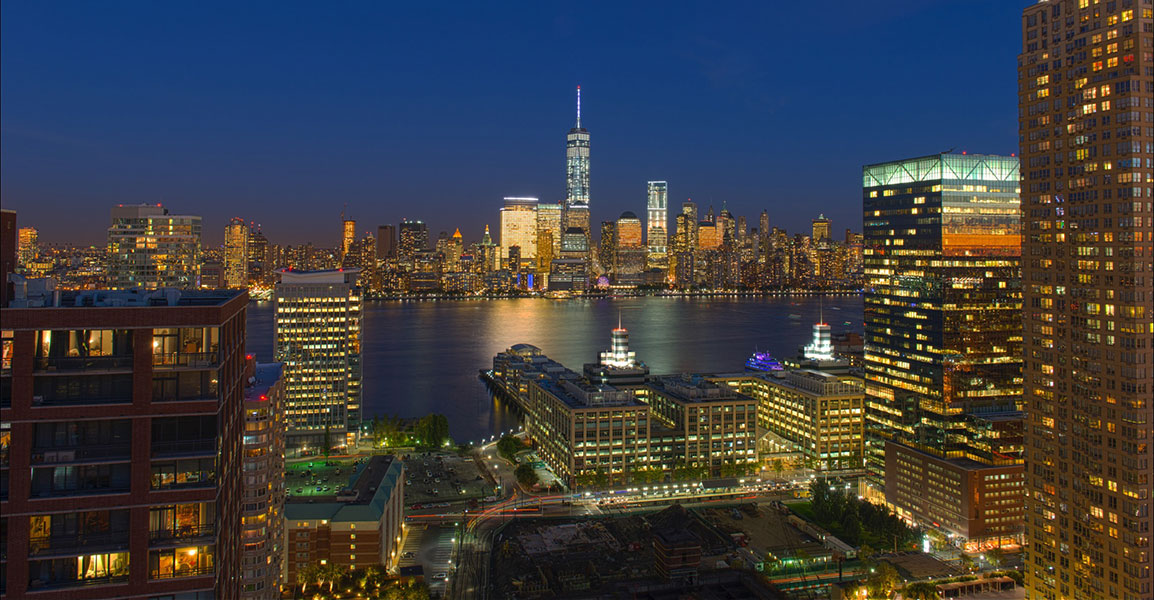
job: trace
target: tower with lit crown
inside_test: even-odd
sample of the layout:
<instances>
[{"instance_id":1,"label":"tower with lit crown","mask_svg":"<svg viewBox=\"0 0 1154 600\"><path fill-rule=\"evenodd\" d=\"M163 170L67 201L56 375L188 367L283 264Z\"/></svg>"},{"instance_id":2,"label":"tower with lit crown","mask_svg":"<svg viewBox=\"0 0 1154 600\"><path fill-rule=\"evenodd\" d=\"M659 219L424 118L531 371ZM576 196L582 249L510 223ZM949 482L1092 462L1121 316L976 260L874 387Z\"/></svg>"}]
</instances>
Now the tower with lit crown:
<instances>
[{"instance_id":1,"label":"tower with lit crown","mask_svg":"<svg viewBox=\"0 0 1154 600\"><path fill-rule=\"evenodd\" d=\"M565 221L566 227L580 227L588 237L589 233L589 192L590 170L590 133L581 125L580 102L580 86L577 86L577 117L575 125L567 134L566 151L566 195L565 206L566 216Z\"/></svg>"}]
</instances>

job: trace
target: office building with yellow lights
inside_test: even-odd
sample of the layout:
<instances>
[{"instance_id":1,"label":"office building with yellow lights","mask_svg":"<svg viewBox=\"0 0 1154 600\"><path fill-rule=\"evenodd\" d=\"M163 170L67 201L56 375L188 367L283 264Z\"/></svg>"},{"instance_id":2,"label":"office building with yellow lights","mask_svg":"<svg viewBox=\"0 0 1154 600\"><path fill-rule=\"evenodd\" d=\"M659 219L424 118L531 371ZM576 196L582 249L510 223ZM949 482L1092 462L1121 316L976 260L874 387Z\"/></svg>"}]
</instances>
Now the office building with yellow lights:
<instances>
[{"instance_id":1,"label":"office building with yellow lights","mask_svg":"<svg viewBox=\"0 0 1154 600\"><path fill-rule=\"evenodd\" d=\"M867 469L876 493L884 492L885 501L910 519L962 538L971 550L1020 542L1024 515L1022 508L1022 349L1018 159L1004 156L945 153L863 167L865 290L865 372L867 396Z\"/></svg>"},{"instance_id":2,"label":"office building with yellow lights","mask_svg":"<svg viewBox=\"0 0 1154 600\"><path fill-rule=\"evenodd\" d=\"M322 454L326 443L333 449L353 443L359 429L362 395L361 390L362 292L357 283L358 269L303 271L281 270L274 294L275 336L274 353L277 361L284 364L287 430L286 445L293 454Z\"/></svg>"}]
</instances>

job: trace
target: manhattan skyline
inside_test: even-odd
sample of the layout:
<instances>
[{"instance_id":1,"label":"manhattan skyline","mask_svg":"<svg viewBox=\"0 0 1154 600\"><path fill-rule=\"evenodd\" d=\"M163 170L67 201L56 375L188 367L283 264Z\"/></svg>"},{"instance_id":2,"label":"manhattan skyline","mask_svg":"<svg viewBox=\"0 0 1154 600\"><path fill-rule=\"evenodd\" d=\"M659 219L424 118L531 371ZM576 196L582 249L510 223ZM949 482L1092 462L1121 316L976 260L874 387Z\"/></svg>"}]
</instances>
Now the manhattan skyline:
<instances>
[{"instance_id":1,"label":"manhattan skyline","mask_svg":"<svg viewBox=\"0 0 1154 600\"><path fill-rule=\"evenodd\" d=\"M322 242L305 223L346 209L366 230L407 217L425 220L433 232L461 227L469 239L496 221L493 209L503 196L536 196L544 202L564 201L563 136L574 123L573 88L583 86L582 124L592 134L591 223L645 210L646 181L667 180L671 206L688 199L753 216L768 208L772 225L803 231L813 215L792 210L800 203L821 208L837 224L857 228L859 167L872 157L947 150L1009 154L1016 151L1013 66L992 59L1014 51L1014 18L1026 2L898 4L883 13L845 2L828 11L796 7L734 9L702 16L685 9L609 11L599 7L555 13L543 8L487 16L465 7L436 22L418 7L387 17L370 7L310 21L302 8L265 15L252 8L221 21L207 7L188 12L160 7L127 11L4 5L3 193L6 207L15 209L49 241L99 242L108 205L156 202L205 217L207 244L220 244L223 224L236 215L256 221L283 243ZM831 38L819 45L784 22L819 23ZM919 73L916 87L890 83L898 72ZM478 24L495 21L506 36L490 36ZM974 45L973 30L989 30L991 41ZM956 81L977 79L984 85L959 87ZM59 220L60 210L79 218Z\"/></svg>"}]
</instances>

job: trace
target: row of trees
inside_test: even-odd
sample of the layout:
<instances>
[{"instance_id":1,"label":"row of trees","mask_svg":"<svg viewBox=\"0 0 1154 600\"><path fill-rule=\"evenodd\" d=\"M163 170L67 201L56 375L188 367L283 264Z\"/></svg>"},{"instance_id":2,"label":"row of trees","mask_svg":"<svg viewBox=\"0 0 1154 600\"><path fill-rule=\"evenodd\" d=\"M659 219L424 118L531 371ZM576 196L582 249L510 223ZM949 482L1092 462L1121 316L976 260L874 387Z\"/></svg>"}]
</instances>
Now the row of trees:
<instances>
[{"instance_id":1,"label":"row of trees","mask_svg":"<svg viewBox=\"0 0 1154 600\"><path fill-rule=\"evenodd\" d=\"M417 581L392 578L383 566L375 565L363 568L351 569L333 564L313 564L302 568L297 574L298 596L313 599L318 598L327 600L350 597L348 590L355 590L358 597L392 600L428 600L430 596L427 586Z\"/></svg>"},{"instance_id":2,"label":"row of trees","mask_svg":"<svg viewBox=\"0 0 1154 600\"><path fill-rule=\"evenodd\" d=\"M444 415L430 414L413 421L394 416L385 415L375 416L371 422L371 430L376 448L402 447L440 448L450 440L448 420Z\"/></svg>"},{"instance_id":3,"label":"row of trees","mask_svg":"<svg viewBox=\"0 0 1154 600\"><path fill-rule=\"evenodd\" d=\"M892 544L904 549L913 548L917 542L917 533L886 507L864 501L844 490L831 488L825 479L819 478L813 481L810 486L813 515L818 524L849 544L859 546L870 543L882 547L888 547Z\"/></svg>"}]
</instances>

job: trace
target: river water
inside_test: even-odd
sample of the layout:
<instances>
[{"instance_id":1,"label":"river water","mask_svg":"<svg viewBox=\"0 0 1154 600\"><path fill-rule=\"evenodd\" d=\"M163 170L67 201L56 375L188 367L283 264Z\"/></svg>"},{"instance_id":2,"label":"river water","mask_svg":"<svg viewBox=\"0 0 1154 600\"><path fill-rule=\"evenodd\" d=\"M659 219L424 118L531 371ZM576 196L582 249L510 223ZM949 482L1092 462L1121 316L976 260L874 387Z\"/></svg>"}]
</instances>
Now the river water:
<instances>
[{"instance_id":1,"label":"river water","mask_svg":"<svg viewBox=\"0 0 1154 600\"><path fill-rule=\"evenodd\" d=\"M376 413L413 417L435 412L447 415L456 441L473 441L516 426L516 417L491 397L478 376L479 369L491 368L493 355L517 343L534 344L550 357L577 371L609 347L610 330L620 321L630 332L630 349L657 374L689 372L734 372L743 370L745 360L757 348L780 358L795 355L799 347L810 341L812 325L822 313L835 332L862 331L863 308L860 296L699 298L653 297L580 300L527 299L369 302L365 304L363 356L364 413L367 419ZM253 302L248 310L248 350L261 361L272 360L273 318L271 302Z\"/></svg>"}]
</instances>

